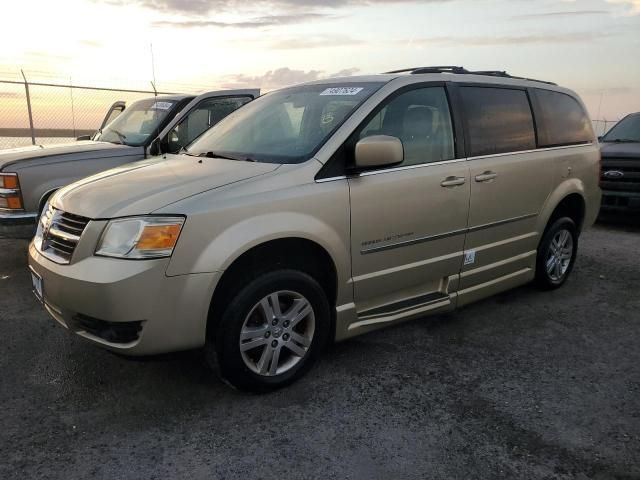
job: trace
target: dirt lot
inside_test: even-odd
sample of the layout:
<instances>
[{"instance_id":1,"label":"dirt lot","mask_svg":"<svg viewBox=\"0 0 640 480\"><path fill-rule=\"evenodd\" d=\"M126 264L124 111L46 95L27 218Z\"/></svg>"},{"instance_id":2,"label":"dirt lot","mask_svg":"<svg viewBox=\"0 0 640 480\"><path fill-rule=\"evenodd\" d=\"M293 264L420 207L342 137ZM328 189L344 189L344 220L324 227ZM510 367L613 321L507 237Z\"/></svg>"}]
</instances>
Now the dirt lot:
<instances>
[{"instance_id":1,"label":"dirt lot","mask_svg":"<svg viewBox=\"0 0 640 480\"><path fill-rule=\"evenodd\" d=\"M569 283L559 291L544 294L527 286L466 308L451 316L420 320L335 345L305 379L288 389L260 397L234 391L210 374L197 351L136 361L95 348L57 326L31 296L26 265L26 242L0 241L0 370L1 374L0 469L1 479L70 478L164 479L175 478L216 478L515 479L640 479L640 228L600 225L583 234L578 262Z\"/></svg>"}]
</instances>

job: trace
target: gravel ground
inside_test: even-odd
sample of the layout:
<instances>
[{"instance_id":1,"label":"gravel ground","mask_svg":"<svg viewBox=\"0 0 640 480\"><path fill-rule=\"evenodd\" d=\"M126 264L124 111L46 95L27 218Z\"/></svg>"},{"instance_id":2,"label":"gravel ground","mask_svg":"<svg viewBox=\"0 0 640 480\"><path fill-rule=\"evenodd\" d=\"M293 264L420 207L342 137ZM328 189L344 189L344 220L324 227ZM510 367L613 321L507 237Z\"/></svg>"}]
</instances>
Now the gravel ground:
<instances>
[{"instance_id":1,"label":"gravel ground","mask_svg":"<svg viewBox=\"0 0 640 480\"><path fill-rule=\"evenodd\" d=\"M640 479L640 227L598 226L584 233L577 265L566 287L546 294L527 286L495 297L450 315L411 322L335 345L303 380L283 391L261 396L234 391L208 372L198 351L133 361L105 352L69 334L49 318L31 295L26 267L26 242L0 241L0 337L5 341L1 352L0 479L72 478L163 479L237 478L490 479Z\"/></svg>"}]
</instances>

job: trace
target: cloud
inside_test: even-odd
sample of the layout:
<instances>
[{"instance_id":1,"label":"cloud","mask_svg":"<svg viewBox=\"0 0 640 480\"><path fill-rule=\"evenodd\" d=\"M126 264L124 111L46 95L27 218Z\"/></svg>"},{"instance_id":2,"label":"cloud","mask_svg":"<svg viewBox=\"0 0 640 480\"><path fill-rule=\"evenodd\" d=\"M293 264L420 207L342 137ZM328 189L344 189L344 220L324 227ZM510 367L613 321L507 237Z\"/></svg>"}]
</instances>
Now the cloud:
<instances>
[{"instance_id":1,"label":"cloud","mask_svg":"<svg viewBox=\"0 0 640 480\"><path fill-rule=\"evenodd\" d=\"M244 74L235 74L225 76L222 82L222 88L231 88L260 87L263 91L267 91L301 83L317 80L322 78L350 76L360 71L356 68L345 69L331 74L327 74L321 70L293 70L287 67L283 67L278 69L268 71L262 75L253 76Z\"/></svg>"},{"instance_id":2,"label":"cloud","mask_svg":"<svg viewBox=\"0 0 640 480\"><path fill-rule=\"evenodd\" d=\"M570 17L583 16L606 15L610 13L609 11L605 10L581 10L577 11L558 11L542 13L528 14L519 15L512 17L512 19L521 20L553 18L559 18Z\"/></svg>"},{"instance_id":3,"label":"cloud","mask_svg":"<svg viewBox=\"0 0 640 480\"><path fill-rule=\"evenodd\" d=\"M80 44L86 47L95 48L99 48L103 46L104 45L100 42L95 40L80 40L79 43Z\"/></svg>"},{"instance_id":4,"label":"cloud","mask_svg":"<svg viewBox=\"0 0 640 480\"><path fill-rule=\"evenodd\" d=\"M640 15L640 0L606 0L608 3L625 5L629 7L628 14L631 15Z\"/></svg>"},{"instance_id":5,"label":"cloud","mask_svg":"<svg viewBox=\"0 0 640 480\"><path fill-rule=\"evenodd\" d=\"M155 22L151 25L157 27L199 28L213 27L222 28L262 28L282 25L286 25L328 18L335 18L335 15L313 12L308 13L273 15L252 18L244 21L234 22L226 22L211 20L191 20L159 21Z\"/></svg>"},{"instance_id":6,"label":"cloud","mask_svg":"<svg viewBox=\"0 0 640 480\"><path fill-rule=\"evenodd\" d=\"M426 37L427 38L412 39L409 43L424 46L450 46L454 47L465 46L477 46L522 45L551 44L574 43L583 43L597 39L611 37L614 33L602 32L598 33L592 32L576 32L572 33L550 34L505 35L464 37L452 36ZM397 42L404 44L408 43L408 40Z\"/></svg>"},{"instance_id":7,"label":"cloud","mask_svg":"<svg viewBox=\"0 0 640 480\"><path fill-rule=\"evenodd\" d=\"M188 15L201 15L211 12L246 11L248 4L253 8L261 8L295 10L311 8L340 8L352 6L367 6L383 4L434 3L448 3L460 0L327 0L255 0L251 3L242 0L94 0L94 1L123 6L135 4L152 9L167 12Z\"/></svg>"},{"instance_id":8,"label":"cloud","mask_svg":"<svg viewBox=\"0 0 640 480\"><path fill-rule=\"evenodd\" d=\"M300 49L323 48L343 47L347 46L360 45L364 43L363 41L352 38L346 35L306 35L299 37L283 38L271 44L271 48L275 49L288 50Z\"/></svg>"}]
</instances>

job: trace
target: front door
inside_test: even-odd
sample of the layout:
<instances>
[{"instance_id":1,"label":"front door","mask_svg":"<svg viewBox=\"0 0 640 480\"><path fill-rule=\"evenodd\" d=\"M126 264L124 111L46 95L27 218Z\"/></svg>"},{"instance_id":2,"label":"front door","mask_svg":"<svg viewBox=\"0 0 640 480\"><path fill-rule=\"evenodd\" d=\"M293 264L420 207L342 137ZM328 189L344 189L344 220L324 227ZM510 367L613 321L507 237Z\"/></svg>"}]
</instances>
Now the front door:
<instances>
[{"instance_id":1,"label":"front door","mask_svg":"<svg viewBox=\"0 0 640 480\"><path fill-rule=\"evenodd\" d=\"M392 321L428 311L453 306L449 294L456 292L463 253L469 202L469 173L465 159L456 159L452 121L446 89L442 86L416 88L402 93L385 102L356 133L356 139L374 135L388 135L400 138L404 148L404 160L401 165L364 172L350 178L352 271L358 322L350 328Z\"/></svg>"}]
</instances>

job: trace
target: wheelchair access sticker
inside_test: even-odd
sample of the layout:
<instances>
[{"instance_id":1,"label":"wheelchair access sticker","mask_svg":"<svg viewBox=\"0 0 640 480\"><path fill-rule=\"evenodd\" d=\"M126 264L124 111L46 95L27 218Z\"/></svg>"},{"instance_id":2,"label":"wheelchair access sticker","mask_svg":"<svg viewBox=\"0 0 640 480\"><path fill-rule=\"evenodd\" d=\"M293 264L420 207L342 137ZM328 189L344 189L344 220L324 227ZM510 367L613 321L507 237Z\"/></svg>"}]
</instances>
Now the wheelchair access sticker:
<instances>
[{"instance_id":1,"label":"wheelchair access sticker","mask_svg":"<svg viewBox=\"0 0 640 480\"><path fill-rule=\"evenodd\" d=\"M471 265L475 263L476 251L474 250L469 250L464 253L464 265Z\"/></svg>"},{"instance_id":2,"label":"wheelchair access sticker","mask_svg":"<svg viewBox=\"0 0 640 480\"><path fill-rule=\"evenodd\" d=\"M331 88L328 88L323 91L319 94L322 96L352 96L356 95L364 89L361 87L335 87Z\"/></svg>"}]
</instances>

